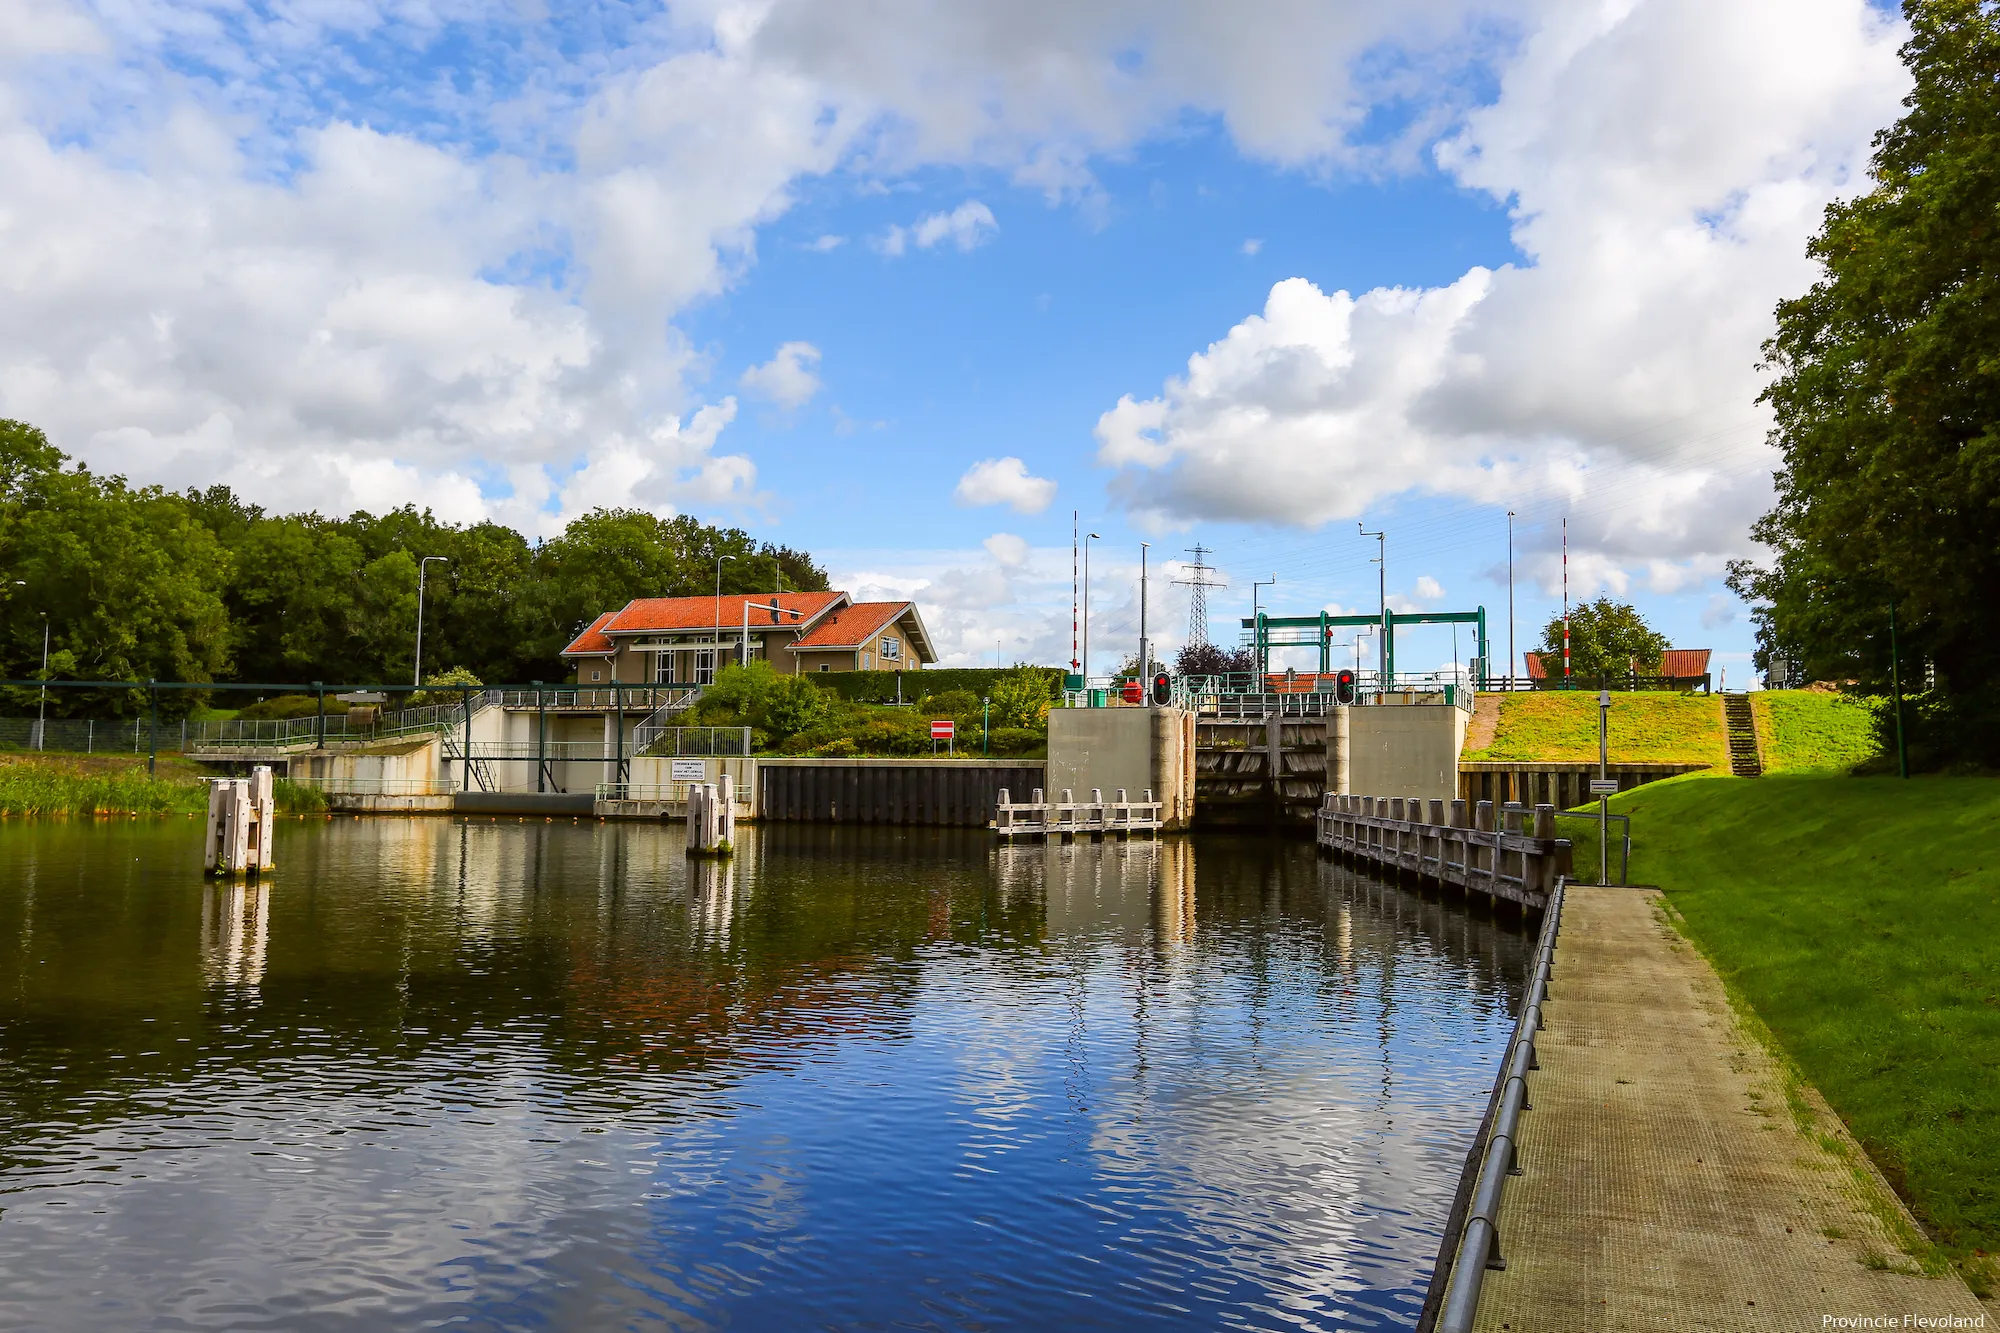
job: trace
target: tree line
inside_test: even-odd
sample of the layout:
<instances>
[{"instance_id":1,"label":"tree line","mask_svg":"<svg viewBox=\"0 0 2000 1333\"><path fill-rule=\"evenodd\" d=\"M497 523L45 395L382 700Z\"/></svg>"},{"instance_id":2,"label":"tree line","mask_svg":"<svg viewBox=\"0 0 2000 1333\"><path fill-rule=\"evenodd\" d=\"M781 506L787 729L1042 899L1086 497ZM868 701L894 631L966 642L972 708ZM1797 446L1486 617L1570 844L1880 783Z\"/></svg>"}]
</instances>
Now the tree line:
<instances>
[{"instance_id":1,"label":"tree line","mask_svg":"<svg viewBox=\"0 0 2000 1333\"><path fill-rule=\"evenodd\" d=\"M593 617L639 596L693 595L715 591L718 559L723 593L827 590L827 574L808 554L682 515L667 520L639 510L597 509L570 522L558 537L535 543L501 523L448 524L410 506L377 515L269 514L220 485L177 493L95 473L69 458L31 424L0 419L0 649L7 678L38 678L47 626L47 678L122 681L400 683L413 680L420 560L440 555L424 575L424 675L459 667L488 682L563 679L560 651ZM144 703L130 691L63 691L49 695L50 715L133 711ZM187 691L161 695L162 711L175 712L205 701ZM9 710L32 705L35 690L15 688Z\"/></svg>"},{"instance_id":2,"label":"tree line","mask_svg":"<svg viewBox=\"0 0 2000 1333\"><path fill-rule=\"evenodd\" d=\"M1773 559L1734 565L1730 583L1758 607L1760 666L1779 656L1800 665L1809 678L1847 682L1872 695L1908 695L1906 708L1881 710L1884 742L1893 742L1900 710L1914 767L1990 766L2000 761L2000 594L2000 279L2000 10L1982 0L1907 0L1911 37L1901 53L1914 78L1905 116L1876 136L1868 192L1830 205L1809 250L1823 274L1810 291L1779 306L1776 333L1764 350L1774 378L1763 396L1775 413L1773 440L1783 451L1775 506L1752 531Z\"/></svg>"}]
</instances>

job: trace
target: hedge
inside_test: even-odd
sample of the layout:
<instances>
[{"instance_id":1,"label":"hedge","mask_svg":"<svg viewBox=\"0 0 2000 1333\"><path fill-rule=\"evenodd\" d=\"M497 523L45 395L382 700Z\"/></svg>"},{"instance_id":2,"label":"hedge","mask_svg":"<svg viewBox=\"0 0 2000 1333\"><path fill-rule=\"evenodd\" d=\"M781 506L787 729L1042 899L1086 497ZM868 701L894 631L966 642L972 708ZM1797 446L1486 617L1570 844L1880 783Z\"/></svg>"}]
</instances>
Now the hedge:
<instances>
[{"instance_id":1,"label":"hedge","mask_svg":"<svg viewBox=\"0 0 2000 1333\"><path fill-rule=\"evenodd\" d=\"M951 690L968 690L981 699L989 695L996 680L1023 668L1017 667L1003 668L938 668L907 672L867 671L812 673L810 677L815 683L850 701L876 704L897 702L899 675L903 702L914 703L922 696L941 694ZM1034 667L1028 669L1044 673L1048 680L1051 699L1061 692L1065 671L1061 668Z\"/></svg>"}]
</instances>

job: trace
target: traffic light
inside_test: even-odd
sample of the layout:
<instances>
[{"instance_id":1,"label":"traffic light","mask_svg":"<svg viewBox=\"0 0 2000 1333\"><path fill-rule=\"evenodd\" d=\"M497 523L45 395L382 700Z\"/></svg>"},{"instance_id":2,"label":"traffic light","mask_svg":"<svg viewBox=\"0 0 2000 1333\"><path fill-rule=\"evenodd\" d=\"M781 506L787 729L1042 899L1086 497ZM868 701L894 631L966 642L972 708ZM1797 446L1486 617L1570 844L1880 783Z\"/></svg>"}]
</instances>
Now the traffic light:
<instances>
[{"instance_id":1,"label":"traffic light","mask_svg":"<svg viewBox=\"0 0 2000 1333\"><path fill-rule=\"evenodd\" d=\"M1152 683L1152 701L1157 706L1167 706L1172 700L1172 687L1170 675L1164 669L1155 673Z\"/></svg>"},{"instance_id":2,"label":"traffic light","mask_svg":"<svg viewBox=\"0 0 2000 1333\"><path fill-rule=\"evenodd\" d=\"M1342 669L1336 673L1335 682L1336 703L1343 705L1350 705L1355 703L1357 695L1356 684L1356 673L1350 669Z\"/></svg>"}]
</instances>

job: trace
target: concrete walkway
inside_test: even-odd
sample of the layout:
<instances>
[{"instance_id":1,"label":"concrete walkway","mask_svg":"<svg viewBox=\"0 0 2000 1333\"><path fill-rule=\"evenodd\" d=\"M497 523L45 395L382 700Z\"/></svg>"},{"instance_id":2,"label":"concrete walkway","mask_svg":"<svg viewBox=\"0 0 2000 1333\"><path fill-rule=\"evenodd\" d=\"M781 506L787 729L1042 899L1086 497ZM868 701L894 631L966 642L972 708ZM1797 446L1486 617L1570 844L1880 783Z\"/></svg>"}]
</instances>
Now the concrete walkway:
<instances>
[{"instance_id":1,"label":"concrete walkway","mask_svg":"<svg viewBox=\"0 0 2000 1333\"><path fill-rule=\"evenodd\" d=\"M1849 1317L1981 1315L1981 1306L1955 1272L1926 1278L1903 1248L1916 1234L1907 1214L1815 1091L1792 1083L1731 1008L1713 970L1670 925L1659 893L1588 887L1568 890L1551 994L1520 1145L1524 1175L1509 1181L1499 1226L1507 1270L1489 1273L1477 1324L1480 1329L1594 1333L1610 1330L1796 1330L1835 1328L1824 1316Z\"/></svg>"}]
</instances>

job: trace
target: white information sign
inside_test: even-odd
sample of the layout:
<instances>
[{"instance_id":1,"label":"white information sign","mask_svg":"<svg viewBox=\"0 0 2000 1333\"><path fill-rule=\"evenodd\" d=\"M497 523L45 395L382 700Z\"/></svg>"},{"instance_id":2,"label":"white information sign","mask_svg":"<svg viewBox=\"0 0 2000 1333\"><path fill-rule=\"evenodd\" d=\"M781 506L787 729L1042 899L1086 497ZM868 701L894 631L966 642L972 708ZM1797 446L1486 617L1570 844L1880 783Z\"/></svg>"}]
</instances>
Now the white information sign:
<instances>
[{"instance_id":1,"label":"white information sign","mask_svg":"<svg viewBox=\"0 0 2000 1333\"><path fill-rule=\"evenodd\" d=\"M1614 779L1592 779L1589 784L1589 790L1592 795L1612 795L1619 793L1619 782Z\"/></svg>"},{"instance_id":2,"label":"white information sign","mask_svg":"<svg viewBox=\"0 0 2000 1333\"><path fill-rule=\"evenodd\" d=\"M688 759L676 758L671 761L671 780L678 782L687 781L698 782L706 780L705 762L700 759Z\"/></svg>"}]
</instances>

